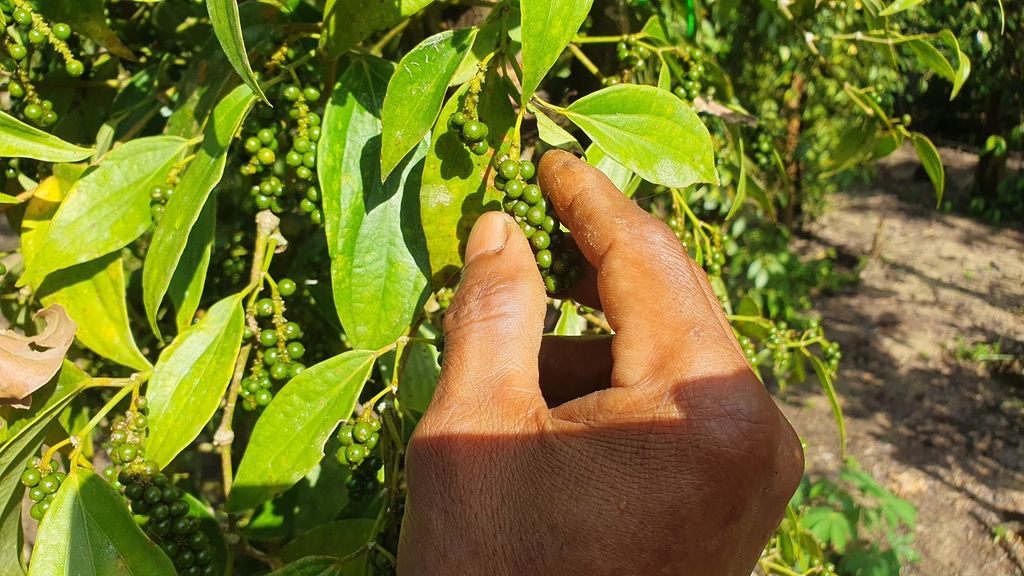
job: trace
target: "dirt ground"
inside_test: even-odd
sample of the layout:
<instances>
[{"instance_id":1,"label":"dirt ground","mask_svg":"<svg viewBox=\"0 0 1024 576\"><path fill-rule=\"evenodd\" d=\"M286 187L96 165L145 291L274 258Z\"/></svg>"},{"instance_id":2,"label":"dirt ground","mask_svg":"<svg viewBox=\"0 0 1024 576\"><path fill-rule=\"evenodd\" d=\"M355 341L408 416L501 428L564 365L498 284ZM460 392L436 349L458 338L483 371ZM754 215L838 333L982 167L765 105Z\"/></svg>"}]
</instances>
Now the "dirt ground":
<instances>
[{"instance_id":1,"label":"dirt ground","mask_svg":"<svg viewBox=\"0 0 1024 576\"><path fill-rule=\"evenodd\" d=\"M803 249L809 253L830 246L850 258L868 260L858 285L817 302L830 336L842 344L844 359L837 384L847 418L849 453L884 485L919 508L915 547L923 558L905 574L935 576L1024 576L1024 540L1019 536L996 542L992 532L998 525L1024 535L1024 377L1021 370L1024 347L1024 228L994 228L971 219L937 212L930 184L917 173L912 150L901 150L882 165L875 185L833 196L823 217L813 224ZM784 409L799 433L808 441L808 470L814 473L831 473L841 465L837 431L824 395L811 392L791 396ZM1003 351L1019 358L1011 370L997 374L953 355L959 339L968 343L1001 341ZM963 152L943 150L951 194L964 193L976 158Z\"/></svg>"}]
</instances>

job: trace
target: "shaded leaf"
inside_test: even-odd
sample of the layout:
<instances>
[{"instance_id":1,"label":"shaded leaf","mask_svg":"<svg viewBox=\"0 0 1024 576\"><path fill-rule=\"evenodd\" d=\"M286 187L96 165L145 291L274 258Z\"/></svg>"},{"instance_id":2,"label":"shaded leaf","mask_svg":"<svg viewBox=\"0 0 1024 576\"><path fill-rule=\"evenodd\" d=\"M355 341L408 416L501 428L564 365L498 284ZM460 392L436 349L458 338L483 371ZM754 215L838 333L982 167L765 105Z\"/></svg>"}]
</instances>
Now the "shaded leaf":
<instances>
[{"instance_id":1,"label":"shaded leaf","mask_svg":"<svg viewBox=\"0 0 1024 576\"><path fill-rule=\"evenodd\" d=\"M549 70L578 31L590 11L593 0L521 0L520 5L522 16L522 104L529 102L537 88Z\"/></svg>"},{"instance_id":2,"label":"shaded leaf","mask_svg":"<svg viewBox=\"0 0 1024 576\"><path fill-rule=\"evenodd\" d=\"M335 307L346 334L355 347L375 349L391 343L406 330L425 299L429 270L418 205L419 177L426 148L424 141L399 169L382 184L376 162L366 162L380 157L380 115L390 64L376 59L355 62L341 80L325 115L319 170L329 245L334 247L331 269Z\"/></svg>"},{"instance_id":3,"label":"shaded leaf","mask_svg":"<svg viewBox=\"0 0 1024 576\"><path fill-rule=\"evenodd\" d=\"M434 0L390 0L386 2L368 2L357 0L327 0L323 12L324 31L320 39L320 48L328 57L335 58L376 32L382 30L417 12L432 3Z\"/></svg>"},{"instance_id":4,"label":"shaded leaf","mask_svg":"<svg viewBox=\"0 0 1024 576\"><path fill-rule=\"evenodd\" d=\"M565 112L567 117L586 132L602 151L643 178L653 183L673 187L685 187L698 182L717 183L713 154L713 146L707 129L692 110L669 92L649 86L619 84L593 93L574 102Z\"/></svg>"},{"instance_id":5,"label":"shaded leaf","mask_svg":"<svg viewBox=\"0 0 1024 576\"><path fill-rule=\"evenodd\" d=\"M640 181L633 172L606 154L599 148L595 145L591 144L586 151L585 157L587 162L602 172L621 191L628 196L632 197L639 185Z\"/></svg>"},{"instance_id":6,"label":"shaded leaf","mask_svg":"<svg viewBox=\"0 0 1024 576\"><path fill-rule=\"evenodd\" d=\"M58 416L78 394L93 382L85 373L66 360L58 376L34 393L35 405L27 411L15 411L10 407L0 406L0 419L5 420L8 437L0 449L0 536L0 574L6 576L24 574L22 564L21 506L25 489L20 480L26 462L38 453L50 427Z\"/></svg>"},{"instance_id":7,"label":"shaded leaf","mask_svg":"<svg viewBox=\"0 0 1024 576\"><path fill-rule=\"evenodd\" d=\"M66 142L55 136L31 126L0 110L0 157L23 158L29 158L46 162L73 162L89 158L93 153L93 149L80 147Z\"/></svg>"},{"instance_id":8,"label":"shaded leaf","mask_svg":"<svg viewBox=\"0 0 1024 576\"><path fill-rule=\"evenodd\" d=\"M45 321L45 328L36 336L27 336L8 330L0 332L0 403L10 403L17 407L28 407L32 401L30 395L36 390L44 385L57 373L72 342L77 327L74 321L70 319L62 306L56 304L47 307L34 314L34 319Z\"/></svg>"},{"instance_id":9,"label":"shaded leaf","mask_svg":"<svg viewBox=\"0 0 1024 576\"><path fill-rule=\"evenodd\" d=\"M341 421L350 416L376 358L374 351L352 350L312 366L291 380L278 392L257 421L239 467L226 509L236 511L252 508L286 490L305 476L324 456L324 447L331 433Z\"/></svg>"},{"instance_id":10,"label":"shaded leaf","mask_svg":"<svg viewBox=\"0 0 1024 576\"><path fill-rule=\"evenodd\" d=\"M39 10L50 22L65 22L71 25L74 31L87 37L101 44L112 53L121 58L134 61L135 57L132 53L122 42L109 25L104 0L78 0L74 2L40 2L36 3Z\"/></svg>"},{"instance_id":11,"label":"shaded leaf","mask_svg":"<svg viewBox=\"0 0 1024 576\"><path fill-rule=\"evenodd\" d=\"M176 455L194 440L214 414L233 374L235 361L240 348L245 315L241 303L244 294L235 294L214 304L201 321L182 332L162 353L154 369L146 394L149 401L149 434L146 446L147 458L154 460L162 468L172 461Z\"/></svg>"},{"instance_id":12,"label":"shaded leaf","mask_svg":"<svg viewBox=\"0 0 1024 576\"><path fill-rule=\"evenodd\" d=\"M936 191L937 199L937 204L941 204L944 191L945 181L944 167L940 156L934 144L924 134L917 132L911 132L911 139L915 150L924 168Z\"/></svg>"},{"instance_id":13,"label":"shaded leaf","mask_svg":"<svg viewBox=\"0 0 1024 576\"><path fill-rule=\"evenodd\" d=\"M387 85L382 107L375 105L372 111L382 120L383 128L380 154L381 162L380 178L386 178L398 165L410 150L422 141L436 120L441 108L447 87L461 62L466 56L477 34L477 28L442 31L426 39L406 54L399 62ZM374 100L381 100L380 94L374 94Z\"/></svg>"},{"instance_id":14,"label":"shaded leaf","mask_svg":"<svg viewBox=\"0 0 1024 576\"><path fill-rule=\"evenodd\" d=\"M232 66L252 92L268 105L270 105L255 76L249 62L243 36L237 0L206 0L207 7L215 34L224 52Z\"/></svg>"},{"instance_id":15,"label":"shaded leaf","mask_svg":"<svg viewBox=\"0 0 1024 576\"><path fill-rule=\"evenodd\" d=\"M216 184L221 180L227 160L227 153L233 138L256 100L247 86L238 86L217 105L206 127L202 145L180 178L173 195L167 202L163 216L153 235L143 268L143 301L148 319L155 334L160 335L156 322L157 313L161 302L170 285L183 254L186 250L192 230ZM206 238L197 238L196 244L202 244Z\"/></svg>"},{"instance_id":16,"label":"shaded leaf","mask_svg":"<svg viewBox=\"0 0 1024 576\"><path fill-rule=\"evenodd\" d=\"M75 336L81 344L100 355L123 365L141 371L149 369L151 365L138 349L130 328L126 302L126 289L122 258L119 253L113 253L93 261L55 272L44 281L39 290L40 301L45 305L61 304L79 328Z\"/></svg>"},{"instance_id":17,"label":"shaded leaf","mask_svg":"<svg viewBox=\"0 0 1024 576\"><path fill-rule=\"evenodd\" d=\"M310 556L298 560L268 574L267 576L343 576L346 565L337 558L329 556ZM365 556L357 562L355 561L351 564L361 564L365 565Z\"/></svg>"},{"instance_id":18,"label":"shaded leaf","mask_svg":"<svg viewBox=\"0 0 1024 576\"><path fill-rule=\"evenodd\" d=\"M338 558L343 558L371 541L375 519L345 519L323 524L312 529L285 545L281 550L281 558L286 561L293 561L309 556L332 556Z\"/></svg>"},{"instance_id":19,"label":"shaded leaf","mask_svg":"<svg viewBox=\"0 0 1024 576\"><path fill-rule=\"evenodd\" d=\"M102 478L87 470L78 468L72 470L60 487L45 517L40 523L30 565L29 576L81 574L110 576L144 574L148 576L174 576L176 572L174 566L161 549L146 536L135 522L122 497Z\"/></svg>"},{"instance_id":20,"label":"shaded leaf","mask_svg":"<svg viewBox=\"0 0 1024 576\"><path fill-rule=\"evenodd\" d=\"M462 265L462 253L469 233L478 216L490 209L500 209L501 193L487 187L488 168L492 155L475 156L468 151L457 134L448 129L448 118L459 109L468 85L464 85L446 103L433 130L430 148L424 164L420 197L420 207L429 256L433 287L440 287L449 283ZM489 128L488 141L493 151L510 134L515 117L503 86L493 77L485 82L480 97L480 117L487 118Z\"/></svg>"},{"instance_id":21,"label":"shaded leaf","mask_svg":"<svg viewBox=\"0 0 1024 576\"><path fill-rule=\"evenodd\" d=\"M583 154L583 149L577 139L551 119L545 113L530 106L530 111L534 113L537 121L538 135L539 139L546 144L552 147L566 150L574 153Z\"/></svg>"}]
</instances>

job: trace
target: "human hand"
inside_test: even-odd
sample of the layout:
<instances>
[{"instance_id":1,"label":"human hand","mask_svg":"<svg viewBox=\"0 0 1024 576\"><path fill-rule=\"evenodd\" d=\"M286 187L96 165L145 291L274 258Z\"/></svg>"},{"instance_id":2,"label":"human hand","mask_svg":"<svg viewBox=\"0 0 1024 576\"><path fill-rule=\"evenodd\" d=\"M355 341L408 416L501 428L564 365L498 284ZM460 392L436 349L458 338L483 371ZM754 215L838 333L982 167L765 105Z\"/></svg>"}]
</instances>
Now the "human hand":
<instances>
[{"instance_id":1,"label":"human hand","mask_svg":"<svg viewBox=\"0 0 1024 576\"><path fill-rule=\"evenodd\" d=\"M482 215L468 238L464 276L445 319L445 362L434 398L410 442L407 458L408 499L399 552L399 572L404 575L515 575L626 574L748 575L803 474L803 454L794 431L750 369L703 271L686 255L672 231L619 192L603 174L564 151L545 154L538 169L541 186L590 265L572 294L579 301L602 308L615 334L612 338L568 339L542 337L546 297L529 245L512 219L498 212Z\"/></svg>"}]
</instances>

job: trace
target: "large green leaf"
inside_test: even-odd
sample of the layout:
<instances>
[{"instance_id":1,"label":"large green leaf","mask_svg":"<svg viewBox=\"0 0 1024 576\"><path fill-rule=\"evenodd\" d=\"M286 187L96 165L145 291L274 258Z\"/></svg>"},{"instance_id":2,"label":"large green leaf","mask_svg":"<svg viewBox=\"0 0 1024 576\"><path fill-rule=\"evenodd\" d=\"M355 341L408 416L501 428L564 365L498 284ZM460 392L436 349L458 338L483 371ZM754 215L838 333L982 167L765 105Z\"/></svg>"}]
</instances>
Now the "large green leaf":
<instances>
[{"instance_id":1,"label":"large green leaf","mask_svg":"<svg viewBox=\"0 0 1024 576\"><path fill-rule=\"evenodd\" d=\"M58 271L48 276L39 289L38 294L43 305L61 304L78 326L75 336L84 346L104 357L140 371L148 370L152 366L138 349L130 328L126 302L126 289L122 258L119 253L111 253L96 260Z\"/></svg>"},{"instance_id":2,"label":"large green leaf","mask_svg":"<svg viewBox=\"0 0 1024 576\"><path fill-rule=\"evenodd\" d=\"M366 561L364 556L349 563L343 563L340 559L330 556L309 556L288 564L266 575L269 576L343 576L346 572L346 568L350 565L359 565L359 575L364 570Z\"/></svg>"},{"instance_id":3,"label":"large green leaf","mask_svg":"<svg viewBox=\"0 0 1024 576\"><path fill-rule=\"evenodd\" d=\"M911 132L911 139L915 150L924 168L936 191L937 199L937 204L941 204L942 198L944 193L945 179L944 167L940 156L937 149L928 137L921 133L917 132Z\"/></svg>"},{"instance_id":4,"label":"large green leaf","mask_svg":"<svg viewBox=\"0 0 1024 576\"><path fill-rule=\"evenodd\" d=\"M56 494L49 510L40 524L30 564L30 576L64 575L108 576L145 574L149 576L175 576L176 572L171 560L141 530L126 507L124 499L104 479L85 469L77 468L69 474Z\"/></svg>"},{"instance_id":5,"label":"large green leaf","mask_svg":"<svg viewBox=\"0 0 1024 576\"><path fill-rule=\"evenodd\" d=\"M434 0L395 0L368 2L357 0L326 0L323 15L324 29L320 39L320 49L329 57L333 58L340 55L368 37L375 32L382 30L417 12L432 3Z\"/></svg>"},{"instance_id":6,"label":"large green leaf","mask_svg":"<svg viewBox=\"0 0 1024 576\"><path fill-rule=\"evenodd\" d=\"M809 509L804 515L803 522L804 527L817 537L819 541L830 545L837 551L842 553L852 538L855 528L848 518L840 512L827 507L820 506Z\"/></svg>"},{"instance_id":7,"label":"large green leaf","mask_svg":"<svg viewBox=\"0 0 1024 576\"><path fill-rule=\"evenodd\" d=\"M655 87L623 84L603 89L576 101L565 112L566 116L577 125L593 140L595 145L616 161L650 182L672 187L685 187L698 182L717 183L711 139L707 129L693 110L669 92Z\"/></svg>"},{"instance_id":8,"label":"large green leaf","mask_svg":"<svg viewBox=\"0 0 1024 576\"><path fill-rule=\"evenodd\" d=\"M116 148L104 157L98 167L77 182L55 214L38 248L38 254L22 278L23 283L35 284L51 272L95 259L119 249L133 241L149 227L151 222L150 193L154 186L165 181L167 173L188 145L188 141L177 137L158 136L135 139Z\"/></svg>"},{"instance_id":9,"label":"large green leaf","mask_svg":"<svg viewBox=\"0 0 1024 576\"><path fill-rule=\"evenodd\" d=\"M20 477L25 468L25 463L38 452L52 423L74 398L92 382L88 375L66 360L59 373L52 381L33 393L33 405L28 411L18 410L8 407L0 407L0 417L6 424L7 441L0 448L0 538L0 576L19 576L25 573L22 567L21 507L24 491Z\"/></svg>"},{"instance_id":10,"label":"large green leaf","mask_svg":"<svg viewBox=\"0 0 1024 576\"><path fill-rule=\"evenodd\" d=\"M190 325L198 308L205 284L214 242L216 218L216 198L210 198L204 207L189 236L180 261L168 286L168 295L176 310L176 325L179 333Z\"/></svg>"},{"instance_id":11,"label":"large green leaf","mask_svg":"<svg viewBox=\"0 0 1024 576\"><path fill-rule=\"evenodd\" d=\"M224 52L232 66L252 92L265 102L270 105L255 76L249 62L242 30L237 0L207 0L207 7L215 34Z\"/></svg>"},{"instance_id":12,"label":"large green leaf","mask_svg":"<svg viewBox=\"0 0 1024 576\"><path fill-rule=\"evenodd\" d=\"M419 214L418 193L426 142L422 141L416 151L382 184L376 165L366 166L366 159L379 157L380 112L390 64L378 59L357 61L342 78L325 114L319 171L329 246L333 247L332 258L332 281L336 311L349 339L355 347L375 349L392 342L405 331L418 311L426 295L429 267Z\"/></svg>"},{"instance_id":13,"label":"large green leaf","mask_svg":"<svg viewBox=\"0 0 1024 576\"><path fill-rule=\"evenodd\" d=\"M156 318L160 304L169 287L181 259L187 248L190 235L213 189L222 178L227 159L227 153L232 140L256 100L250 89L243 85L230 92L215 108L205 130L203 143L179 180L175 193L167 203L164 214L153 235L152 242L147 253L143 271L143 303L153 331L159 336ZM198 238L193 244L203 245L205 238Z\"/></svg>"},{"instance_id":14,"label":"large green leaf","mask_svg":"<svg viewBox=\"0 0 1024 576\"><path fill-rule=\"evenodd\" d=\"M55 136L24 123L0 110L0 157L29 158L46 162L72 162L86 159L92 155L94 151L89 148L83 148L66 142Z\"/></svg>"},{"instance_id":15,"label":"large green leaf","mask_svg":"<svg viewBox=\"0 0 1024 576\"><path fill-rule=\"evenodd\" d=\"M386 178L398 165L410 150L422 141L436 120L442 105L446 90L461 61L465 58L477 33L477 28L444 31L429 37L406 54L399 62L387 86L380 117L383 125L381 149L381 177ZM379 101L379 95L375 94L373 100Z\"/></svg>"},{"instance_id":16,"label":"large green leaf","mask_svg":"<svg viewBox=\"0 0 1024 576\"><path fill-rule=\"evenodd\" d=\"M448 118L459 109L468 85L464 85L446 103L433 130L431 144L424 165L420 195L420 208L430 261L433 286L440 287L448 284L462 266L462 253L470 231L477 218L486 211L500 209L501 194L486 185L491 155L475 156L470 153L457 134L448 129ZM493 150L510 134L514 121L514 115L504 87L496 79L490 78L484 84L479 107L481 117L488 119L489 130L488 141Z\"/></svg>"},{"instance_id":17,"label":"large green leaf","mask_svg":"<svg viewBox=\"0 0 1024 576\"><path fill-rule=\"evenodd\" d=\"M157 462L162 469L182 450L195 439L214 414L231 379L241 342L244 322L244 313L241 303L244 294L236 294L220 301L211 307L201 321L182 332L162 353L154 369L146 394L149 401L149 434L146 447L147 457Z\"/></svg>"},{"instance_id":18,"label":"large green leaf","mask_svg":"<svg viewBox=\"0 0 1024 576\"><path fill-rule=\"evenodd\" d=\"M339 422L350 417L377 355L368 350L352 350L312 366L288 382L274 397L256 423L238 469L226 510L239 511L255 507L287 489L305 476L324 457L324 445Z\"/></svg>"},{"instance_id":19,"label":"large green leaf","mask_svg":"<svg viewBox=\"0 0 1024 576\"><path fill-rule=\"evenodd\" d=\"M578 31L590 11L593 0L521 0L522 24L522 104L528 102L549 70Z\"/></svg>"}]
</instances>

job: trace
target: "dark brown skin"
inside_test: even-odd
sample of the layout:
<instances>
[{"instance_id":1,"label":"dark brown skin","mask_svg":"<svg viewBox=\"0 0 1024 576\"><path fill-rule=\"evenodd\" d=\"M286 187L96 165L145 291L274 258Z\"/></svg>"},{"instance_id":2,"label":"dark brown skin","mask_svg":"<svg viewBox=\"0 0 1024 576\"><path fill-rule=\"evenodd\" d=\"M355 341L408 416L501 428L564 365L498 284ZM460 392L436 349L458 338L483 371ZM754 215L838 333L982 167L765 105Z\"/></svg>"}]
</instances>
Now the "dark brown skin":
<instances>
[{"instance_id":1,"label":"dark brown skin","mask_svg":"<svg viewBox=\"0 0 1024 576\"><path fill-rule=\"evenodd\" d=\"M434 399L412 438L407 456L409 497L398 557L401 575L748 575L802 476L803 456L796 434L750 369L702 270L687 256L670 230L618 191L604 175L564 151L547 152L539 166L540 184L591 266L572 295L582 302L601 307L615 333L612 338L577 340L542 337L546 297L531 250L512 218L498 212L482 215L468 239L464 276L445 319L445 363Z\"/></svg>"}]
</instances>

